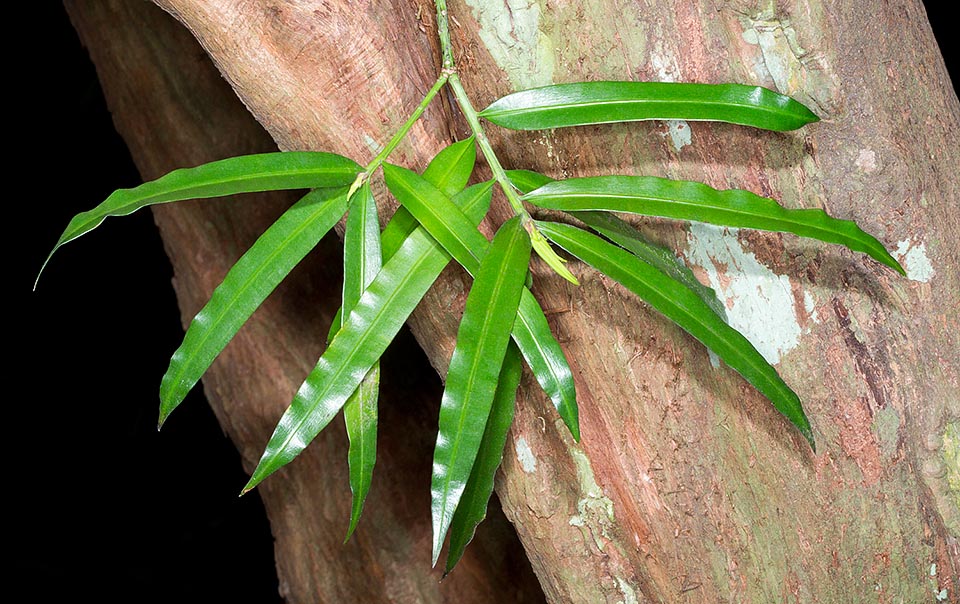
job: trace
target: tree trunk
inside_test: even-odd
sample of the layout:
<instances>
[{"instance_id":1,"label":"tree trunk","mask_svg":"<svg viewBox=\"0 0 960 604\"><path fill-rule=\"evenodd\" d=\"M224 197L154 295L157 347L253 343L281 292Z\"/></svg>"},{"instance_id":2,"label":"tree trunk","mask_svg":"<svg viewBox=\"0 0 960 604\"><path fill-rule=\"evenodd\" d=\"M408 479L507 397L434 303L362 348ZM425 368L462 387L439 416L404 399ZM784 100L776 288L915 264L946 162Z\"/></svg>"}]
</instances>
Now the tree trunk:
<instances>
[{"instance_id":1,"label":"tree trunk","mask_svg":"<svg viewBox=\"0 0 960 604\"><path fill-rule=\"evenodd\" d=\"M573 443L530 375L526 375L496 491L550 602L921 602L960 590L960 472L955 465L960 434L960 225L955 212L960 194L960 108L919 1L898 0L862 4L824 0L697 2L637 0L629 3L450 2L457 58L465 84L479 107L513 89L577 80L618 79L756 83L795 96L824 119L796 133L772 134L717 123L651 122L526 134L489 129L504 164L564 176L621 173L661 175L753 190L791 207L823 207L836 217L853 219L896 252L908 271L908 280L846 250L786 236L659 221L637 222L650 237L674 248L724 298L731 320L774 364L803 400L819 445L815 455L760 395L726 367L716 367L703 347L613 283L576 264L577 289L535 263L535 288L577 376L583 442ZM430 2L156 0L189 29L246 106L281 149L333 150L364 162L383 144L429 88L439 69ZM357 537L344 547L338 542L349 511L343 431L328 427L295 463L259 487L273 527L282 592L289 601L490 601L541 598L525 580L503 524L485 522L463 566L441 584L429 569L428 477L437 402L385 401L377 479ZM215 73L185 49L182 31L154 28L154 16L141 16L142 2L67 3L105 81L106 92L146 179L178 166L266 148L236 104L228 105ZM274 424L319 353L336 301L335 244L308 261L229 346L203 383L219 418L251 470ZM177 204L154 213L174 265L183 320L188 322L226 270L290 198L263 203ZM408 323L435 368L444 374L469 280L461 270L449 269ZM391 160L419 170L440 147L468 133L454 106L433 104ZM147 61L156 61L156 81L128 76ZM492 222L503 220L510 210L495 201ZM182 127L157 129L137 115Z\"/></svg>"}]
</instances>

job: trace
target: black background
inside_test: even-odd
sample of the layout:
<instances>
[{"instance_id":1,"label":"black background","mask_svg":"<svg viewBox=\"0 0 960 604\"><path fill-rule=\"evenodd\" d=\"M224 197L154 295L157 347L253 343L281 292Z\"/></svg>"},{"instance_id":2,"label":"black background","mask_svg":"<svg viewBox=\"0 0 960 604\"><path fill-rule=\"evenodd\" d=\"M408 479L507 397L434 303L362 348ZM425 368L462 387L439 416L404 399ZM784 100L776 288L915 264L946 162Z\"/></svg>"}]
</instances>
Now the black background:
<instances>
[{"instance_id":1,"label":"black background","mask_svg":"<svg viewBox=\"0 0 960 604\"><path fill-rule=\"evenodd\" d=\"M24 22L41 23L40 32L27 32L44 44L8 50L19 85L6 92L10 152L25 154L7 175L7 205L24 216L8 225L5 244L13 272L12 342L5 356L6 414L5 499L12 539L5 539L7 589L23 598L43 602L67 596L96 597L98 601L279 602L271 537L258 495L236 496L246 479L235 451L220 429L197 388L160 434L155 430L159 379L182 336L169 265L149 212L136 213L94 235L73 243L48 268L37 292L30 292L34 274L72 214L106 197L114 188L137 185L140 179L110 121L91 65L59 3L38 2ZM931 3L927 10L950 67L955 70L954 41L946 31L948 3Z\"/></svg>"}]
</instances>

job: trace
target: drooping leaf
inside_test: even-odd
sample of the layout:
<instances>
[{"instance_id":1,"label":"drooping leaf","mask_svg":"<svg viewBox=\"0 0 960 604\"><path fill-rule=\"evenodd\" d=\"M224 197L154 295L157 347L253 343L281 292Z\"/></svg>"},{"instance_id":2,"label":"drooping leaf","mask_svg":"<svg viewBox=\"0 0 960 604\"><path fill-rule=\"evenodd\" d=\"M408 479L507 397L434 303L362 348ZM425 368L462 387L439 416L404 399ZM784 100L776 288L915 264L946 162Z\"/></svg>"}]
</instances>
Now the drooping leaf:
<instances>
[{"instance_id":1,"label":"drooping leaf","mask_svg":"<svg viewBox=\"0 0 960 604\"><path fill-rule=\"evenodd\" d=\"M159 424L163 422L181 402L240 328L280 282L340 219L347 210L346 187L335 189L318 189L308 194L289 209L261 235L251 247L231 268L208 302L194 318L187 330L183 342L173 355L160 387L161 402Z\"/></svg>"},{"instance_id":2,"label":"drooping leaf","mask_svg":"<svg viewBox=\"0 0 960 604\"><path fill-rule=\"evenodd\" d=\"M523 130L534 130L604 123L672 119L718 121L778 131L793 130L820 119L802 104L788 97L762 87L737 84L712 84L600 81L553 85L520 91L502 97L480 112L480 116L502 127Z\"/></svg>"},{"instance_id":3,"label":"drooping leaf","mask_svg":"<svg viewBox=\"0 0 960 604\"><path fill-rule=\"evenodd\" d=\"M450 523L473 467L490 411L528 268L531 250L530 239L518 216L501 225L481 263L467 298L447 376L439 417L439 430L434 456L431 486L433 529L433 562L435 566Z\"/></svg>"},{"instance_id":4,"label":"drooping leaf","mask_svg":"<svg viewBox=\"0 0 960 604\"><path fill-rule=\"evenodd\" d=\"M436 239L470 274L475 276L479 263L489 244L485 238L454 204L439 191L414 172L401 167L385 164L384 173L388 187L394 195ZM518 319L514 325L513 337L537 380L551 399L575 439L579 440L578 414L572 373L560 346L551 332L541 308L529 290L524 288L521 297Z\"/></svg>"},{"instance_id":5,"label":"drooping leaf","mask_svg":"<svg viewBox=\"0 0 960 604\"><path fill-rule=\"evenodd\" d=\"M293 460L334 417L390 343L433 282L433 273L439 273L449 259L425 232L418 229L412 233L384 266L344 320L343 326L331 342L285 412L269 441L258 465L244 489L248 491L276 470ZM423 253L424 249L434 248L434 253Z\"/></svg>"},{"instance_id":6,"label":"drooping leaf","mask_svg":"<svg viewBox=\"0 0 960 604\"><path fill-rule=\"evenodd\" d=\"M516 394L522 372L521 357L516 345L511 343L508 347L504 358L490 412L473 467L450 525L450 543L446 561L445 574L450 572L463 555L466 547L473 538L476 528L485 518L490 497L493 491L495 474L501 463L508 432L513 420Z\"/></svg>"},{"instance_id":7,"label":"drooping leaf","mask_svg":"<svg viewBox=\"0 0 960 604\"><path fill-rule=\"evenodd\" d=\"M342 408L349 441L348 455L349 479L353 498L350 521L345 540L349 540L357 525L371 484L374 466L376 461L379 381L379 360L371 368ZM381 266L380 231L376 202L367 181L351 200L344 235L344 259L343 308L347 314L353 309L367 285L372 282Z\"/></svg>"},{"instance_id":8,"label":"drooping leaf","mask_svg":"<svg viewBox=\"0 0 960 604\"><path fill-rule=\"evenodd\" d=\"M725 363L738 372L760 392L765 395L786 418L796 426L812 447L815 447L813 435L799 398L744 336L721 320L693 291L629 252L595 235L573 226L550 222L538 223L543 233L555 243L594 268L620 283L696 338L721 358Z\"/></svg>"},{"instance_id":9,"label":"drooping leaf","mask_svg":"<svg viewBox=\"0 0 960 604\"><path fill-rule=\"evenodd\" d=\"M524 200L539 207L572 212L594 210L622 212L704 222L724 226L787 232L845 246L852 250L862 252L903 274L903 268L875 238L863 231L852 221L832 218L821 209L785 209L774 200L743 190L716 190L700 182L680 181L648 176L601 176L553 181L523 196Z\"/></svg>"},{"instance_id":10,"label":"drooping leaf","mask_svg":"<svg viewBox=\"0 0 960 604\"><path fill-rule=\"evenodd\" d=\"M725 306L712 288L702 284L696 277L691 269L667 249L647 242L635 228L612 213L596 211L569 212L592 229L618 245L624 248L692 290L723 320L727 319Z\"/></svg>"},{"instance_id":11,"label":"drooping leaf","mask_svg":"<svg viewBox=\"0 0 960 604\"><path fill-rule=\"evenodd\" d=\"M415 307L449 262L450 256L422 227L418 227L394 250L383 249L384 265L343 322L342 326L298 391L293 401L284 414L270 439L258 465L244 489L249 491L271 474L294 459L332 419L359 384L362 378L380 357ZM479 224L491 201L492 181L467 188L454 198L454 204L462 204L462 210L474 221L472 228Z\"/></svg>"},{"instance_id":12,"label":"drooping leaf","mask_svg":"<svg viewBox=\"0 0 960 604\"><path fill-rule=\"evenodd\" d=\"M466 187L475 165L476 153L475 137L471 136L466 139L451 144L440 151L428 165L423 174L423 178L451 197Z\"/></svg>"},{"instance_id":13,"label":"drooping leaf","mask_svg":"<svg viewBox=\"0 0 960 604\"><path fill-rule=\"evenodd\" d=\"M287 189L340 187L350 185L362 168L352 160L336 154L319 152L277 152L242 156L212 162L195 167L175 170L157 179L132 188L115 190L106 200L91 210L74 216L45 261L44 267L59 247L94 229L108 217L127 215L146 206L183 200L215 197L250 192Z\"/></svg>"},{"instance_id":14,"label":"drooping leaf","mask_svg":"<svg viewBox=\"0 0 960 604\"><path fill-rule=\"evenodd\" d=\"M651 264L696 292L718 315L726 320L726 309L712 288L702 284L688 267L670 251L647 241L633 226L611 213L595 211L570 212L570 214L585 223L592 229ZM530 170L509 170L506 175L522 194L526 194L555 180L547 176Z\"/></svg>"}]
</instances>

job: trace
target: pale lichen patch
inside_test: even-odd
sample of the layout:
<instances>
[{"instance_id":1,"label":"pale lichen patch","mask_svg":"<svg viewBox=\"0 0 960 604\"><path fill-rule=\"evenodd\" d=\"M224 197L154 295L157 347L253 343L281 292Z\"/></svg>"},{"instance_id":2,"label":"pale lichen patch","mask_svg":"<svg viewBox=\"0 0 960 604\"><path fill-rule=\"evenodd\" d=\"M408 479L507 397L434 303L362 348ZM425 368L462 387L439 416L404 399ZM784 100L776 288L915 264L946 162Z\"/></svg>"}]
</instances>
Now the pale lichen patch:
<instances>
[{"instance_id":1,"label":"pale lichen patch","mask_svg":"<svg viewBox=\"0 0 960 604\"><path fill-rule=\"evenodd\" d=\"M515 451L518 459L524 472L529 474L536 471L537 464L537 460L532 450L526 440L521 436L515 440L514 445Z\"/></svg>"},{"instance_id":2,"label":"pale lichen patch","mask_svg":"<svg viewBox=\"0 0 960 604\"><path fill-rule=\"evenodd\" d=\"M688 235L687 261L701 267L708 277L709 283L726 302L728 323L743 334L770 363L777 363L785 353L797 346L804 330L800 324L790 281L786 276L776 274L760 263L752 252L745 251L737 237L737 229L728 229L700 223L691 223ZM804 308L799 311L810 313L814 303L804 295Z\"/></svg>"},{"instance_id":3,"label":"pale lichen patch","mask_svg":"<svg viewBox=\"0 0 960 604\"><path fill-rule=\"evenodd\" d=\"M912 240L909 239L898 242L896 251L893 254L899 261L906 272L909 279L921 282L929 282L935 273L931 263L926 254L925 244L921 242L914 244Z\"/></svg>"},{"instance_id":4,"label":"pale lichen patch","mask_svg":"<svg viewBox=\"0 0 960 604\"><path fill-rule=\"evenodd\" d=\"M878 168L876 154L873 150L867 149L860 149L856 160L855 161L855 166L863 172L870 173L877 171Z\"/></svg>"},{"instance_id":5,"label":"pale lichen patch","mask_svg":"<svg viewBox=\"0 0 960 604\"><path fill-rule=\"evenodd\" d=\"M598 550L603 550L606 544L611 538L609 531L615 522L613 501L605 496L601 488L597 483L589 459L585 453L578 448L571 448L570 452L577 474L580 492L580 497L577 504L577 515L571 518L568 524L583 529L585 538L588 532Z\"/></svg>"},{"instance_id":6,"label":"pale lichen patch","mask_svg":"<svg viewBox=\"0 0 960 604\"><path fill-rule=\"evenodd\" d=\"M617 576L615 578L619 589L624 598L625 599L618 601L624 604L639 604L639 600L635 589L624 578Z\"/></svg>"},{"instance_id":7,"label":"pale lichen patch","mask_svg":"<svg viewBox=\"0 0 960 604\"><path fill-rule=\"evenodd\" d=\"M530 0L504 0L500 3L491 3L484 0L467 0L467 4L471 7L473 15L480 27L478 33L485 46L498 66L505 72L515 89L528 88L552 84L555 63L554 48L550 37L544 35L540 29L541 10L538 3Z\"/></svg>"}]
</instances>

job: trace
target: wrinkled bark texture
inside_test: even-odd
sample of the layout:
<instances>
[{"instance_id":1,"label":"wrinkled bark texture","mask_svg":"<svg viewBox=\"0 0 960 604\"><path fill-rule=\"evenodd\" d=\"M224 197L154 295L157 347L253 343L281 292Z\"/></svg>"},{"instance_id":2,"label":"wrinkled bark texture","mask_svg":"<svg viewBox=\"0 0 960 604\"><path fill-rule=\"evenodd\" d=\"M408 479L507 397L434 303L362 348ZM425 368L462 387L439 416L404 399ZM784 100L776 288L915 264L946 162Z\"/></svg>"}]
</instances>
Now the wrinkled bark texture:
<instances>
[{"instance_id":1,"label":"wrinkled bark texture","mask_svg":"<svg viewBox=\"0 0 960 604\"><path fill-rule=\"evenodd\" d=\"M725 301L732 321L765 353L804 401L819 446L814 454L765 400L727 367L716 367L703 347L609 280L571 262L583 286L572 287L535 262L535 290L566 350L577 379L583 439L574 444L530 375L526 375L497 490L549 602L921 602L943 589L956 598L960 570L957 448L960 441L960 228L956 210L960 196L960 107L918 0L854 3L832 0L489 3L459 0L449 3L456 54L465 84L479 107L510 90L555 82L600 79L731 81L764 85L803 100L824 119L796 133L774 134L712 123L653 122L528 134L489 129L504 164L564 176L618 173L661 175L753 190L792 207L821 207L874 233L907 266L906 279L857 254L788 236L655 221L636 221L651 238L675 249ZM420 100L439 71L431 3L424 2L156 0L193 34L247 108L281 149L332 150L366 162ZM326 430L297 462L259 487L273 525L283 594L291 601L393 601L501 601L543 597L512 576L518 554L501 554L510 530L489 521L466 563L439 586L429 567L428 470L436 405L401 399L380 421L385 430L374 489L356 539L339 546L349 507L342 430ZM125 16L138 2L68 3L103 76L120 127L148 179L170 168L269 147L251 131L239 106L227 106L216 74L174 29L144 33L144 23L104 34L109 12ZM221 422L252 469L276 420L319 353L335 301L335 242L310 260L228 348L204 384ZM155 213L174 265L184 322L196 312L222 274L290 198L161 209ZM447 270L409 323L436 371L445 371L469 280L461 270ZM465 123L448 103L434 103L391 160L419 170L442 145L466 134ZM116 75L127 58L97 49L113 44L166 61L154 92L167 94L144 120L136 93ZM496 202L487 228L507 218L507 205ZM150 119L184 124L157 132ZM185 95L183 80L201 87Z\"/></svg>"}]
</instances>

